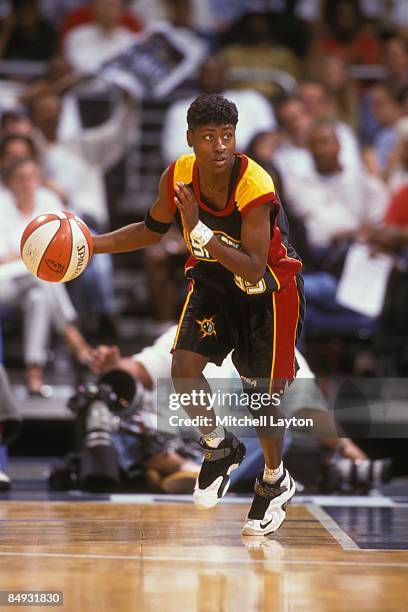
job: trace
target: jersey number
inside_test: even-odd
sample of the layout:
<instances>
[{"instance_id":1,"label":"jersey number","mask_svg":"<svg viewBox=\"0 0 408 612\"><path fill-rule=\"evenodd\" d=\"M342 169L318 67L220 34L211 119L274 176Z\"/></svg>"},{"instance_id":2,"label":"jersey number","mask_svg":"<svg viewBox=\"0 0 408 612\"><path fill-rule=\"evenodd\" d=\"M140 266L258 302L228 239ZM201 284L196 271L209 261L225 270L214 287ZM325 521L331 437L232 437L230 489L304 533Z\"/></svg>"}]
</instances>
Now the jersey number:
<instances>
[{"instance_id":1,"label":"jersey number","mask_svg":"<svg viewBox=\"0 0 408 612\"><path fill-rule=\"evenodd\" d=\"M194 257L201 259L208 260L212 259L210 254L206 249L193 239L193 240L190 237L191 250Z\"/></svg>"},{"instance_id":2,"label":"jersey number","mask_svg":"<svg viewBox=\"0 0 408 612\"><path fill-rule=\"evenodd\" d=\"M256 285L244 280L241 276L234 275L234 280L236 284L241 290L249 295L260 294L266 292L266 285L264 279L261 279Z\"/></svg>"}]
</instances>

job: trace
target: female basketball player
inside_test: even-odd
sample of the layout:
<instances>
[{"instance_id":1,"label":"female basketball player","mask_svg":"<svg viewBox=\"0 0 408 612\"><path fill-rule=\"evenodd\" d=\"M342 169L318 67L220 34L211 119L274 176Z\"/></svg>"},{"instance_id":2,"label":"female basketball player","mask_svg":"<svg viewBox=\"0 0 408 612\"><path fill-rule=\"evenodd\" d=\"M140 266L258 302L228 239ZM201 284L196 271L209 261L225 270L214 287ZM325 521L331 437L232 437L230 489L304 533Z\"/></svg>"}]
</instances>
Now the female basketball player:
<instances>
[{"instance_id":1,"label":"female basketball player","mask_svg":"<svg viewBox=\"0 0 408 612\"><path fill-rule=\"evenodd\" d=\"M248 392L282 393L286 383L294 378L296 369L295 345L303 317L303 296L300 272L301 262L287 240L287 224L270 176L250 158L235 153L235 134L238 117L237 107L221 95L200 95L190 106L187 116L187 140L194 153L180 158L168 167L161 177L158 197L143 222L130 225L111 233L94 237L94 253L131 251L157 242L176 220L191 255L186 264L186 274L191 283L173 344L172 377L177 393L210 392L209 386L202 373L207 362L220 363L233 348L233 361ZM286 506L295 493L295 483L281 462L282 429L271 435L271 428L260 428L258 434L265 458L265 468L256 481L254 499L242 533L248 535L263 535L276 531L284 520ZM204 404L195 406L192 400L186 410L189 415L207 417L206 424L200 428L204 459L194 492L194 501L201 509L216 505L228 490L230 472L239 466L244 457L245 447L234 435L218 424L214 411ZM271 415L274 409L272 400L266 410Z\"/></svg>"}]
</instances>

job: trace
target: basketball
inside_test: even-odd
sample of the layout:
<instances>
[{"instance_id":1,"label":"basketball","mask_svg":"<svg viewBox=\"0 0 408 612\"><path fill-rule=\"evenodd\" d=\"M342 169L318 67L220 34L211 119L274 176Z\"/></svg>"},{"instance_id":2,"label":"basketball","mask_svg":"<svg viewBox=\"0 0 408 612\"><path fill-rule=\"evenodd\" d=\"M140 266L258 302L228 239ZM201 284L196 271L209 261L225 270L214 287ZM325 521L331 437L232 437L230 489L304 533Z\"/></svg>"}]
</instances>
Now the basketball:
<instances>
[{"instance_id":1,"label":"basketball","mask_svg":"<svg viewBox=\"0 0 408 612\"><path fill-rule=\"evenodd\" d=\"M43 213L31 220L25 229L21 238L20 249L21 256L28 270L35 276L43 280L51 282L65 282L75 279L84 271L92 255L92 237L88 228L84 222L72 213L67 211Z\"/></svg>"}]
</instances>

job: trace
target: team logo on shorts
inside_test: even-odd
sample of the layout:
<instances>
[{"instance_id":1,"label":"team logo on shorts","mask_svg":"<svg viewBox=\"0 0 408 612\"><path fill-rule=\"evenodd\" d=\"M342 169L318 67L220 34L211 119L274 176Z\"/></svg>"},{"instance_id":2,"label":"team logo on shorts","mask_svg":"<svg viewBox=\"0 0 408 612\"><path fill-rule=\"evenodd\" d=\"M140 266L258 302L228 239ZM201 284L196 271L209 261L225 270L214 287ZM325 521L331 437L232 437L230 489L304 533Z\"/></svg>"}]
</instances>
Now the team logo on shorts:
<instances>
[{"instance_id":1,"label":"team logo on shorts","mask_svg":"<svg viewBox=\"0 0 408 612\"><path fill-rule=\"evenodd\" d=\"M215 316L213 316L209 318L205 318L202 320L196 320L197 324L200 326L201 338L202 339L209 336L217 336L215 326L214 320Z\"/></svg>"}]
</instances>

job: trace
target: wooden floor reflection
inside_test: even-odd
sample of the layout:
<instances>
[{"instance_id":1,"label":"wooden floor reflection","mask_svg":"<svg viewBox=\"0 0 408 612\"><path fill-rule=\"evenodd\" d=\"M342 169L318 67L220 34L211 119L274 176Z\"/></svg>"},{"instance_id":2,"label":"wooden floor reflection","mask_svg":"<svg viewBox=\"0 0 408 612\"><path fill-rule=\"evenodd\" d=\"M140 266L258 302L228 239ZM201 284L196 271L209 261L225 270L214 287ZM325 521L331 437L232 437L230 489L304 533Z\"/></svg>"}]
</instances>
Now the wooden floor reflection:
<instances>
[{"instance_id":1,"label":"wooden floor reflection","mask_svg":"<svg viewBox=\"0 0 408 612\"><path fill-rule=\"evenodd\" d=\"M0 590L62 590L64 594L64 610L84 612L91 610L115 612L140 611L174 612L179 610L203 612L284 611L400 611L408 609L408 552L360 550L348 539L335 531L329 517L326 525L324 511L311 507L294 505L289 508L287 520L274 538L241 538L240 531L247 507L240 504L223 504L208 512L199 512L190 504L163 503L144 505L103 503L6 502L0 508ZM27 610L39 608L15 608Z\"/></svg>"}]
</instances>

